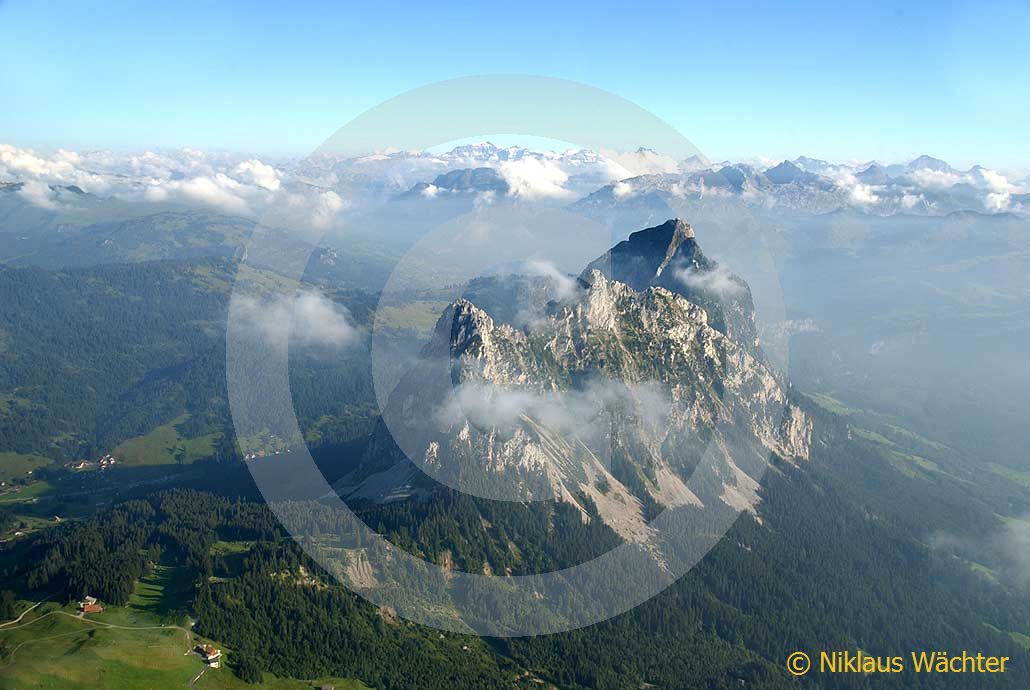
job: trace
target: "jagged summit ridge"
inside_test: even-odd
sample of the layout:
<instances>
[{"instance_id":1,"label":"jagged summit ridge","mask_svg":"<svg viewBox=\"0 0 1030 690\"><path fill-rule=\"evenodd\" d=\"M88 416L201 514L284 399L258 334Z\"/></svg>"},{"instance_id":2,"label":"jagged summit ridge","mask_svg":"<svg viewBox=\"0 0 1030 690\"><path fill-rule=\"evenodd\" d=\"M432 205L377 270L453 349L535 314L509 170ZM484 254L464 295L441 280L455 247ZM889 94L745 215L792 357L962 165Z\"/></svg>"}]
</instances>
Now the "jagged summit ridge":
<instances>
[{"instance_id":1,"label":"jagged summit ridge","mask_svg":"<svg viewBox=\"0 0 1030 690\"><path fill-rule=\"evenodd\" d=\"M699 266L705 260L696 242L693 228L677 217L657 226L632 233L629 237L589 264L580 276L581 280L589 284L592 271L598 270L608 277L619 281L639 290L656 283L671 265L687 263Z\"/></svg>"},{"instance_id":2,"label":"jagged summit ridge","mask_svg":"<svg viewBox=\"0 0 1030 690\"><path fill-rule=\"evenodd\" d=\"M624 283L638 291L653 286L660 286L703 307L715 328L751 350L752 354L760 354L751 293L746 282L703 254L692 227L681 219L673 218L657 226L637 231L589 264L580 276L581 283L590 284L592 271L599 271L610 279Z\"/></svg>"}]
</instances>

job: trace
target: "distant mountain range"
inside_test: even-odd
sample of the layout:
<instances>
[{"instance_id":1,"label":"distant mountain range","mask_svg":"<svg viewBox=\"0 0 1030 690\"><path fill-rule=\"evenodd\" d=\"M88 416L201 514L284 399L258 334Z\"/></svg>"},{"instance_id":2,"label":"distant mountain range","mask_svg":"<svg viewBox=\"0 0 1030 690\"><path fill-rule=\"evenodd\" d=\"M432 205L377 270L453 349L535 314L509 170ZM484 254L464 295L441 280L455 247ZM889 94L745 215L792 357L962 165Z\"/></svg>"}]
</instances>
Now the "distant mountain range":
<instances>
[{"instance_id":1,"label":"distant mountain range","mask_svg":"<svg viewBox=\"0 0 1030 690\"><path fill-rule=\"evenodd\" d=\"M0 145L0 220L15 202L66 216L91 207L91 198L160 206L205 206L236 215L273 218L278 225L332 225L347 211L354 213L396 200L435 201L456 196L483 201L504 197L550 199L582 209L660 203L673 198L701 204L733 203L817 214L850 207L874 215L944 215L956 211L1030 213L1030 183L981 166L959 171L941 159L923 155L905 163L835 163L805 156L773 163L711 162L697 155L678 161L646 148L626 153L571 150L559 153L483 142L456 147L446 152L382 152L354 158L324 156L268 162L244 155L192 151L131 154L59 151L49 156L8 145Z\"/></svg>"}]
</instances>

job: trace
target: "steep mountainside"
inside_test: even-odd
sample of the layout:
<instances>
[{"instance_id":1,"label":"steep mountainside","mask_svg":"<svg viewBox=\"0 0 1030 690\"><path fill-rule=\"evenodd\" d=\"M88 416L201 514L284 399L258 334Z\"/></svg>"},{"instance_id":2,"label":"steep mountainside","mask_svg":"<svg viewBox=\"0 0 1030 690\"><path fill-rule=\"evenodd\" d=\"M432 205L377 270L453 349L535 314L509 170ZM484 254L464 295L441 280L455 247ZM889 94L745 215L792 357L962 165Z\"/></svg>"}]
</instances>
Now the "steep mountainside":
<instances>
[{"instance_id":1,"label":"steep mountainside","mask_svg":"<svg viewBox=\"0 0 1030 690\"><path fill-rule=\"evenodd\" d=\"M550 303L543 317L519 328L499 321L465 298L446 308L420 362L393 393L361 466L340 483L342 494L382 501L399 499L431 486L418 468L440 482L483 497L530 500L553 499L573 505L586 518L593 510L627 541L647 541L649 520L664 507L705 506L718 501L743 510L756 504L758 481L771 456L794 460L808 458L811 420L788 400L788 392L759 354L749 293L743 280L728 274L719 277L740 289L730 300L723 300L710 281L721 269L701 254L688 224L675 220L634 234L587 267L574 294ZM743 342L730 336L743 331Z\"/></svg>"}]
</instances>

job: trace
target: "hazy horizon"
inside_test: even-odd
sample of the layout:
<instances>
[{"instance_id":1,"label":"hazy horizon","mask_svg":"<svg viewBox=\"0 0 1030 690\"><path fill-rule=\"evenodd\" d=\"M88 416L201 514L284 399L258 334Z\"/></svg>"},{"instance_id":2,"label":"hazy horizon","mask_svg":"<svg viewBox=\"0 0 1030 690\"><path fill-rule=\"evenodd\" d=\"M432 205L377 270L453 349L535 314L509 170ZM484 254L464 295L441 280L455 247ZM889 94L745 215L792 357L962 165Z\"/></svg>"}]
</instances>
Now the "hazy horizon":
<instances>
[{"instance_id":1,"label":"hazy horizon","mask_svg":"<svg viewBox=\"0 0 1030 690\"><path fill-rule=\"evenodd\" d=\"M975 163L1006 168L1025 166L1030 159L1030 97L1012 86L1012 76L1027 71L1030 55L1022 36L1030 18L1030 5L1009 0L984 13L975 3L833 6L807 2L783 6L755 6L733 13L669 2L634 8L547 4L524 13L465 5L403 8L294 5L253 13L189 3L172 7L42 5L11 1L0 3L0 77L9 103L0 114L0 128L7 138L35 147L135 149L192 147L251 151L269 155L303 155L352 118L385 99L422 85L464 74L542 74L589 84L630 99L670 123L712 158L738 159L759 154L782 159L802 154L828 159L901 160L930 152L963 168Z\"/></svg>"}]
</instances>

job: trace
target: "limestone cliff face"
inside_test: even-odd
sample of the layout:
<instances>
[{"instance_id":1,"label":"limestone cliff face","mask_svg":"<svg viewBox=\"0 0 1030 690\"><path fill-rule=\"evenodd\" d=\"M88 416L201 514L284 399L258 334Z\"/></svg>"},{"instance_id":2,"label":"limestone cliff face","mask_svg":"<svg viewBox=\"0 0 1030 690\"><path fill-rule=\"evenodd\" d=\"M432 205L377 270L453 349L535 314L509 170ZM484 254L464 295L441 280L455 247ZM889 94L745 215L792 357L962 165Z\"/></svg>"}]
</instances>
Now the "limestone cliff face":
<instances>
[{"instance_id":1,"label":"limestone cliff face","mask_svg":"<svg viewBox=\"0 0 1030 690\"><path fill-rule=\"evenodd\" d=\"M741 343L715 324L708 309L688 297L703 292L703 280L692 286L666 275L690 262L696 277L717 269L702 257L688 225L674 221L636 234L590 265L581 276L581 290L564 300L550 303L544 317L521 329L499 322L467 299L458 300L443 312L422 361L392 394L362 469L344 481L343 493L383 500L426 489L425 473L446 484L486 497L528 500L553 499L575 504L587 519L598 516L629 541L646 541L650 516L663 507L728 504L738 509L751 509L758 500L757 481L773 454L790 462L808 458L812 426L805 413L791 404L784 387L767 365L749 331ZM734 303L749 308L750 293ZM703 465L704 482L692 476ZM745 313L745 322L754 325L753 312Z\"/></svg>"},{"instance_id":2,"label":"limestone cliff face","mask_svg":"<svg viewBox=\"0 0 1030 690\"><path fill-rule=\"evenodd\" d=\"M589 284L593 271L599 271L609 279L625 283L637 291L659 285L706 309L712 326L758 354L758 340L754 316L754 309L750 288L744 280L726 270L704 255L696 240L693 228L681 219L671 219L660 225L636 232L590 263L579 278Z\"/></svg>"}]
</instances>

